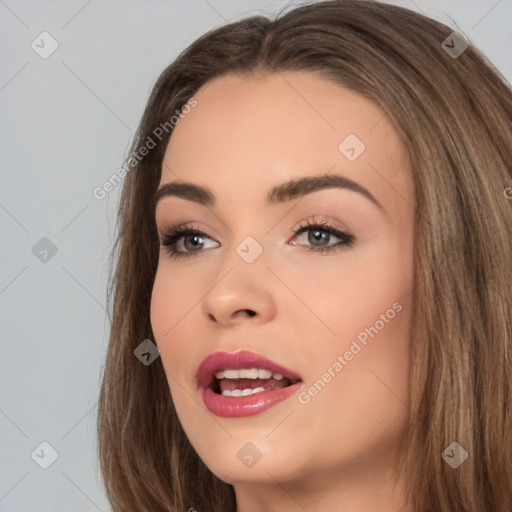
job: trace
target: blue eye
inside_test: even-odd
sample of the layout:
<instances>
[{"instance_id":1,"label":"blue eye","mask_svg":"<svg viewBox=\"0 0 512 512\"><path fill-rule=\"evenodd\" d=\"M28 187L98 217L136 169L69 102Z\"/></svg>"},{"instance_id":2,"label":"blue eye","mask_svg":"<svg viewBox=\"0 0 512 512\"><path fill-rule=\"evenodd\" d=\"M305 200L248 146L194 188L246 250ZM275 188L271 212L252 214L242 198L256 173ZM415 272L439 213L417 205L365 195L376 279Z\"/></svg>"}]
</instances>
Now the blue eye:
<instances>
[{"instance_id":1,"label":"blue eye","mask_svg":"<svg viewBox=\"0 0 512 512\"><path fill-rule=\"evenodd\" d=\"M355 238L353 235L342 231L335 226L325 222L311 222L308 220L305 225L301 225L295 232L295 235L298 236L304 232L308 232L307 240L311 243L321 242L320 245L314 245L307 248L308 251L320 252L325 254L345 248L350 247L354 244ZM336 245L326 245L332 236L333 236L341 240ZM327 236L323 236L323 234L327 234Z\"/></svg>"},{"instance_id":2,"label":"blue eye","mask_svg":"<svg viewBox=\"0 0 512 512\"><path fill-rule=\"evenodd\" d=\"M203 238L209 238L207 234L200 230L192 228L188 225L184 225L169 229L161 236L160 245L164 246L167 253L173 258L190 257L195 256L195 253L200 252L204 243ZM176 249L176 245L183 239L185 251ZM191 246L187 247L185 241L191 240Z\"/></svg>"},{"instance_id":3,"label":"blue eye","mask_svg":"<svg viewBox=\"0 0 512 512\"><path fill-rule=\"evenodd\" d=\"M203 252L205 240L212 240L206 233L189 225L185 225L174 228L167 228L164 233L160 238L160 245L164 247L166 252L172 259L192 257ZM352 246L355 240L354 236L344 232L326 222L312 223L308 220L306 224L300 225L294 233L294 239L305 232L309 233L307 241L312 244L307 250L326 254ZM332 236L337 237L340 241L334 245L326 245L330 240ZM305 244L299 244L295 242L291 245L303 246ZM184 249L177 249L176 245L181 245ZM218 242L214 242L214 246L218 246Z\"/></svg>"}]
</instances>

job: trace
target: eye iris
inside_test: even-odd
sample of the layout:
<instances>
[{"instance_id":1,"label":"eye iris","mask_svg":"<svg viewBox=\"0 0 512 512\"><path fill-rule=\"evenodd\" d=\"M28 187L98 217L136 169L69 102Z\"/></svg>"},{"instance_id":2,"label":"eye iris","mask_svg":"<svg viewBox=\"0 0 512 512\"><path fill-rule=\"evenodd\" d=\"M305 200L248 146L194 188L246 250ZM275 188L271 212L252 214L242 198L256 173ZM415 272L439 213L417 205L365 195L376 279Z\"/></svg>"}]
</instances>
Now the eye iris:
<instances>
[{"instance_id":1,"label":"eye iris","mask_svg":"<svg viewBox=\"0 0 512 512\"><path fill-rule=\"evenodd\" d=\"M200 235L189 235L184 237L184 243L186 250L192 249L192 250L196 249L203 243L202 240L203 237ZM187 245L186 241L191 239L194 240L193 244L191 247L187 247Z\"/></svg>"},{"instance_id":2,"label":"eye iris","mask_svg":"<svg viewBox=\"0 0 512 512\"><path fill-rule=\"evenodd\" d=\"M318 241L322 241L325 242L320 245L323 245L328 242L330 235L328 232L321 230L311 230L310 233L312 233L312 237L310 234L309 238L309 242Z\"/></svg>"}]
</instances>

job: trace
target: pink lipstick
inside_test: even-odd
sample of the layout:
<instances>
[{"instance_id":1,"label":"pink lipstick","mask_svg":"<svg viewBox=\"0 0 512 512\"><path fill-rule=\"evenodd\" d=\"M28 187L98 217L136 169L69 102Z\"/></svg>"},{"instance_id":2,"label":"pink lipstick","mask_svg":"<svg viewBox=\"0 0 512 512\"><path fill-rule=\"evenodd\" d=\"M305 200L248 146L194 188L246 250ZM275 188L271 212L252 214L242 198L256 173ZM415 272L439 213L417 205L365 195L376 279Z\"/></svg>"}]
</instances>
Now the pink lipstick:
<instances>
[{"instance_id":1,"label":"pink lipstick","mask_svg":"<svg viewBox=\"0 0 512 512\"><path fill-rule=\"evenodd\" d=\"M249 416L260 413L287 399L297 392L303 382L300 375L260 355L247 351L242 350L235 352L218 351L207 356L200 365L196 373L196 380L203 400L208 410L219 417L233 418Z\"/></svg>"}]
</instances>

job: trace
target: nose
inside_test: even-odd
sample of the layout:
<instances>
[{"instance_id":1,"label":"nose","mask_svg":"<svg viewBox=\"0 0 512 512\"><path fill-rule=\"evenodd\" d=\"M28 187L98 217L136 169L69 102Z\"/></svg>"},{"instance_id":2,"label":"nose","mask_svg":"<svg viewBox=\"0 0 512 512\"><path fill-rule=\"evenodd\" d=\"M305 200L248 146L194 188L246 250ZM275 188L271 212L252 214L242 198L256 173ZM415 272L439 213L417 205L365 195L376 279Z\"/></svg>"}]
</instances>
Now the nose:
<instances>
[{"instance_id":1,"label":"nose","mask_svg":"<svg viewBox=\"0 0 512 512\"><path fill-rule=\"evenodd\" d=\"M272 274L264 265L252 273L253 267L241 268L237 265L224 274L203 298L201 307L203 313L209 322L221 326L226 326L238 324L249 321L255 324L262 324L270 321L274 318L276 310L274 296L272 292Z\"/></svg>"}]
</instances>

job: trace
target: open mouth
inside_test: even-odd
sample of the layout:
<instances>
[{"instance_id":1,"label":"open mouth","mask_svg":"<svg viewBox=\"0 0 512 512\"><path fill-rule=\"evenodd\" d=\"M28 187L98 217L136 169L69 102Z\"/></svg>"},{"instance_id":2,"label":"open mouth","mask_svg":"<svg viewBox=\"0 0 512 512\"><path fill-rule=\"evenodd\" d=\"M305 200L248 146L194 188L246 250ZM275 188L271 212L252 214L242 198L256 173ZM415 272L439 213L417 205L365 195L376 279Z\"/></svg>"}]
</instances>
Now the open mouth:
<instances>
[{"instance_id":1,"label":"open mouth","mask_svg":"<svg viewBox=\"0 0 512 512\"><path fill-rule=\"evenodd\" d=\"M246 369L233 369L218 371L214 376L209 386L212 391L217 394L228 397L237 397L254 395L263 392L287 387L299 381L299 379L293 379L286 377L282 374L265 369L259 368L248 368Z\"/></svg>"},{"instance_id":2,"label":"open mouth","mask_svg":"<svg viewBox=\"0 0 512 512\"><path fill-rule=\"evenodd\" d=\"M239 418L258 414L286 400L299 391L302 384L302 378L296 373L258 354L243 350L232 352L218 351L207 356L199 366L196 375L198 390L203 401L208 410L219 417L234 418Z\"/></svg>"}]
</instances>

